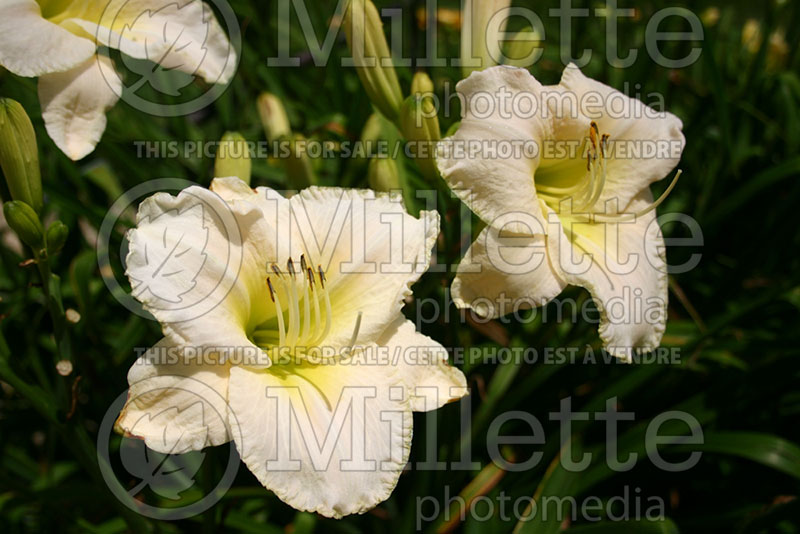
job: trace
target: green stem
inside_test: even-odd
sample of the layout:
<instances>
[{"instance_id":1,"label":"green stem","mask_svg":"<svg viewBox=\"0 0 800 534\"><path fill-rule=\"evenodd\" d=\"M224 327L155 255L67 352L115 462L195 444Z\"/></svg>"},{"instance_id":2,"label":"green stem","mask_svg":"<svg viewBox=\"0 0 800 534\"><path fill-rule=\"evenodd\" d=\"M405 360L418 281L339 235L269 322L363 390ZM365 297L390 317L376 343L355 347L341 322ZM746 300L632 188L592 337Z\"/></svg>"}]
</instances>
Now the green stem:
<instances>
[{"instance_id":1,"label":"green stem","mask_svg":"<svg viewBox=\"0 0 800 534\"><path fill-rule=\"evenodd\" d=\"M73 423L64 422L64 414L56 408L56 404L50 395L41 388L30 384L16 374L10 365L10 349L7 344L4 335L0 331L0 377L14 388L21 395L29 401L37 412L50 422L59 434L63 442L71 451L98 486L105 485L97 461L97 452L94 444L83 427ZM150 524L140 515L114 499L113 502L133 533L150 532Z\"/></svg>"}]
</instances>

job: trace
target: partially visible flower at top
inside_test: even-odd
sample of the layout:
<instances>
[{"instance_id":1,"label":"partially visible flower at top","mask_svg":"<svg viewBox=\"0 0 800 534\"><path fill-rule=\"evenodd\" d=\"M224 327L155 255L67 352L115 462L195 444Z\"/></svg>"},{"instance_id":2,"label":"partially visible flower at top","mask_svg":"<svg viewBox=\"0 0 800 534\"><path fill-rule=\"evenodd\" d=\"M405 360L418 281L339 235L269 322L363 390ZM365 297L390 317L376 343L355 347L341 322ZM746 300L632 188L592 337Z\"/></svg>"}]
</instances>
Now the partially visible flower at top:
<instances>
[{"instance_id":1,"label":"partially visible flower at top","mask_svg":"<svg viewBox=\"0 0 800 534\"><path fill-rule=\"evenodd\" d=\"M465 376L448 362L445 348L416 330L400 311L410 286L427 269L440 224L437 212L422 211L418 220L405 211L401 199L366 191L310 187L288 200L269 188L251 189L237 178L217 178L209 190L191 186L175 197L160 192L140 205L137 228L131 231L127 270L136 295L161 323L165 337L133 365L128 376L131 391L115 428L145 440L147 446L160 452L185 452L233 440L245 464L264 486L295 508L333 517L365 512L390 496L408 459L412 429L412 411L430 411L467 393ZM204 295L217 305L197 313L192 294ZM212 422L196 415L199 397L204 413L225 414ZM208 387L219 395L207 395Z\"/></svg>"},{"instance_id":2,"label":"partially visible flower at top","mask_svg":"<svg viewBox=\"0 0 800 534\"><path fill-rule=\"evenodd\" d=\"M474 73L456 86L464 102L463 120L455 135L440 142L438 164L442 175L454 192L487 224L462 261L451 289L457 306L471 308L481 315L496 317L526 308L543 305L558 295L569 284L588 288L600 312L599 334L607 351L621 358L630 359L634 351L649 351L659 346L666 324L667 276L664 241L654 211L675 183L655 202L648 185L665 177L677 164L685 143L680 119L669 113L655 111L641 102L583 75L576 66L568 65L558 86L543 86L527 70L511 67L497 67Z\"/></svg>"},{"instance_id":3,"label":"partially visible flower at top","mask_svg":"<svg viewBox=\"0 0 800 534\"><path fill-rule=\"evenodd\" d=\"M117 102L123 91L122 81L109 57L96 52L99 45L116 49L133 58L154 61L166 69L174 69L203 78L206 82L225 84L232 78L236 65L236 53L208 5L202 1L144 0L133 2L125 0L90 0L79 2L55 0L3 0L0 4L0 65L19 76L38 77L38 92L47 131L57 146L72 160L81 159L93 151L106 127L105 113Z\"/></svg>"}]
</instances>

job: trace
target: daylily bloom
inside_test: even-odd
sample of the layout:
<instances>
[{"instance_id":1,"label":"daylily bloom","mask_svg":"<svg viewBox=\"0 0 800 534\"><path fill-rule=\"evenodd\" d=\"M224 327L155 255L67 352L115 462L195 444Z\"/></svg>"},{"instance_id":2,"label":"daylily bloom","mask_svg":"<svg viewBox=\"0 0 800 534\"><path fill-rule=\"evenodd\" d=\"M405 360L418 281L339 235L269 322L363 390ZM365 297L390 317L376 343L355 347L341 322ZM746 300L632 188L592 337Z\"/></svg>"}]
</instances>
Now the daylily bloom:
<instances>
[{"instance_id":1,"label":"daylily bloom","mask_svg":"<svg viewBox=\"0 0 800 534\"><path fill-rule=\"evenodd\" d=\"M171 0L93 0L77 2L58 0L0 0L0 65L20 77L38 77L38 93L47 132L59 148L73 160L81 159L93 151L106 127L106 113L122 95L123 84L109 56L97 53L98 46L117 49L131 58L151 60L166 69L174 69L201 77L209 83L228 83L236 67L236 53L207 4L198 0L178 2Z\"/></svg>"},{"instance_id":2,"label":"daylily bloom","mask_svg":"<svg viewBox=\"0 0 800 534\"><path fill-rule=\"evenodd\" d=\"M634 351L649 351L659 346L666 324L667 276L663 239L654 211L675 183L655 203L648 185L665 177L677 164L684 146L681 121L672 114L653 110L643 103L583 75L577 67L569 65L558 86L543 86L527 70L511 67L495 67L472 75L457 85L463 104L463 120L456 134L439 145L438 167L449 186L487 225L461 262L451 290L456 305L495 318L523 308L542 305L554 298L570 283L589 290L600 313L599 334L608 352L629 360Z\"/></svg>"},{"instance_id":3,"label":"daylily bloom","mask_svg":"<svg viewBox=\"0 0 800 534\"><path fill-rule=\"evenodd\" d=\"M130 231L127 271L136 296L161 323L165 337L138 360L129 372L129 398L117 422L117 430L144 439L149 447L160 452L183 452L233 441L245 464L264 486L295 508L334 517L366 511L388 497L407 461L411 441L412 411L433 410L468 393L464 374L448 364L446 351L439 343L419 333L400 311L411 284L427 269L439 227L438 213L424 210L418 219L407 214L400 198L367 191L312 187L288 199L267 188L251 189L237 178L217 178L209 190L190 186L176 197L160 192L140 204L137 228Z\"/></svg>"}]
</instances>

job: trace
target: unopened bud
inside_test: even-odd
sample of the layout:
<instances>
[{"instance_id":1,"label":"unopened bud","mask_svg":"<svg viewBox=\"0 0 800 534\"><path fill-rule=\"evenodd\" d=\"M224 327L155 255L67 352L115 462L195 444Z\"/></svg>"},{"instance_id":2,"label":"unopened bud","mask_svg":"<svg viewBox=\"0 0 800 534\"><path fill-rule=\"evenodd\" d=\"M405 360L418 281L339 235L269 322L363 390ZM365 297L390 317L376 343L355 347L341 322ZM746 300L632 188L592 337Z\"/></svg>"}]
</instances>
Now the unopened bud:
<instances>
[{"instance_id":1,"label":"unopened bud","mask_svg":"<svg viewBox=\"0 0 800 534\"><path fill-rule=\"evenodd\" d=\"M525 68L529 67L538 61L541 57L544 51L542 38L540 33L530 25L514 34L512 38L506 44L506 51L503 55L499 47L499 41L491 44L489 49L490 53L502 59L503 64Z\"/></svg>"},{"instance_id":2,"label":"unopened bud","mask_svg":"<svg viewBox=\"0 0 800 534\"><path fill-rule=\"evenodd\" d=\"M374 112L367 120L362 130L361 137L361 141L366 145L377 142L381 137L383 126L381 116Z\"/></svg>"},{"instance_id":3,"label":"unopened bud","mask_svg":"<svg viewBox=\"0 0 800 534\"><path fill-rule=\"evenodd\" d=\"M316 179L311 160L307 151L307 141L301 134L295 134L291 140L291 151L290 156L284 159L289 184L296 189L301 189L316 184Z\"/></svg>"},{"instance_id":4,"label":"unopened bud","mask_svg":"<svg viewBox=\"0 0 800 534\"><path fill-rule=\"evenodd\" d=\"M412 79L411 88L411 94L415 96L418 95L431 95L434 91L434 85L430 77L425 72L417 72Z\"/></svg>"},{"instance_id":5,"label":"unopened bud","mask_svg":"<svg viewBox=\"0 0 800 534\"><path fill-rule=\"evenodd\" d=\"M24 202L32 208L36 213L40 213L43 205L42 191L37 142L32 123L21 105L16 101L3 97L0 101L0 164L7 183L12 199Z\"/></svg>"},{"instance_id":6,"label":"unopened bud","mask_svg":"<svg viewBox=\"0 0 800 534\"><path fill-rule=\"evenodd\" d=\"M37 214L29 205L23 202L14 200L7 202L3 205L4 213L6 220L9 225L17 234L24 243L36 251L41 250L44 246L44 230Z\"/></svg>"},{"instance_id":7,"label":"unopened bud","mask_svg":"<svg viewBox=\"0 0 800 534\"><path fill-rule=\"evenodd\" d=\"M264 92L260 95L257 102L258 112L268 141L275 141L283 137L291 134L291 128L287 114L283 105L279 98L273 94Z\"/></svg>"},{"instance_id":8,"label":"unopened bud","mask_svg":"<svg viewBox=\"0 0 800 534\"><path fill-rule=\"evenodd\" d=\"M402 91L392 61L391 55L383 29L383 25L377 9L371 0L350 0L344 19L345 35L353 57L354 66L368 96L375 107L390 120L396 121L402 101Z\"/></svg>"},{"instance_id":9,"label":"unopened bud","mask_svg":"<svg viewBox=\"0 0 800 534\"><path fill-rule=\"evenodd\" d=\"M405 100L402 107L400 117L401 130L407 141L414 144L408 152L414 158L424 175L430 179L435 179L438 175L435 163L435 145L440 139L440 128L435 106L430 98L411 96Z\"/></svg>"},{"instance_id":10,"label":"unopened bud","mask_svg":"<svg viewBox=\"0 0 800 534\"><path fill-rule=\"evenodd\" d=\"M250 185L251 175L251 161L247 142L243 136L237 132L226 132L221 139L215 161L214 172L214 177L237 177L246 183Z\"/></svg>"},{"instance_id":11,"label":"unopened bud","mask_svg":"<svg viewBox=\"0 0 800 534\"><path fill-rule=\"evenodd\" d=\"M46 242L48 254L53 255L59 252L63 247L68 236L68 227L62 222L57 220L50 224L46 232Z\"/></svg>"},{"instance_id":12,"label":"unopened bud","mask_svg":"<svg viewBox=\"0 0 800 534\"><path fill-rule=\"evenodd\" d=\"M371 188L376 191L387 192L397 190L402 188L400 176L396 161L389 158L377 158L371 158L368 169L368 181Z\"/></svg>"},{"instance_id":13,"label":"unopened bud","mask_svg":"<svg viewBox=\"0 0 800 534\"><path fill-rule=\"evenodd\" d=\"M499 47L499 42L504 31L508 15L500 12L510 8L511 0L466 0L462 14L461 49L462 75L466 78L471 72L488 68L497 64L499 57L491 52Z\"/></svg>"}]
</instances>

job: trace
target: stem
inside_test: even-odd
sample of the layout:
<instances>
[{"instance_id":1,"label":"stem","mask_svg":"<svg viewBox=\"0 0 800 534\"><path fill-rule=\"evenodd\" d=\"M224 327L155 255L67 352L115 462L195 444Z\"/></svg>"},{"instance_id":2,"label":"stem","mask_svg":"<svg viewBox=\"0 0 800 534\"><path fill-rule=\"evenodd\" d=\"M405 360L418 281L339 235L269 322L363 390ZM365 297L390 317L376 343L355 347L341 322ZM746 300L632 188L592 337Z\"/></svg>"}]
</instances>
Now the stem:
<instances>
[{"instance_id":1,"label":"stem","mask_svg":"<svg viewBox=\"0 0 800 534\"><path fill-rule=\"evenodd\" d=\"M0 332L0 377L31 403L38 413L50 422L59 434L63 442L75 456L97 485L102 486L104 482L97 463L96 448L83 427L77 425L63 422L63 413L59 412L53 399L40 387L31 385L16 374L9 364L10 358L10 350L2 332ZM150 531L150 524L143 517L116 500L112 499L114 504L128 525L131 531L137 533Z\"/></svg>"}]
</instances>

